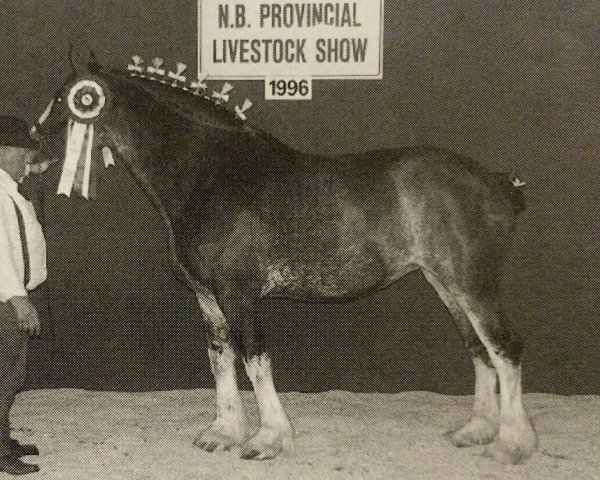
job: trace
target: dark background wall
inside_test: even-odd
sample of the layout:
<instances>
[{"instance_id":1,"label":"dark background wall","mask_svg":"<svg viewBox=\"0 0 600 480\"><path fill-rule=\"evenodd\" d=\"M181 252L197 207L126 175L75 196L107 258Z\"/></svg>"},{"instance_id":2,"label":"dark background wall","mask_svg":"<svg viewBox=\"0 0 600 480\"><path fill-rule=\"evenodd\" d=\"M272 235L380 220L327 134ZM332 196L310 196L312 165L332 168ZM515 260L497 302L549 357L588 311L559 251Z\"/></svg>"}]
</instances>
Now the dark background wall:
<instances>
[{"instance_id":1,"label":"dark background wall","mask_svg":"<svg viewBox=\"0 0 600 480\"><path fill-rule=\"evenodd\" d=\"M519 332L527 339L524 372L525 390L565 393L600 393L600 294L600 219L598 191L600 176L600 3L595 1L386 1L384 75L382 81L323 81L315 84L313 102L264 102L261 82L237 82L233 101L254 100L250 121L296 147L323 154L411 144L434 144L474 157L494 170L517 171L528 183L526 191L529 207L520 219L505 283L506 306ZM172 277L166 254L166 235L155 211L122 166L104 172L97 201L57 198L50 189L44 193L50 279L35 297L46 318L43 338L34 342L29 384L109 389L178 388L213 385L206 358L204 335L193 296ZM275 379L281 389L312 390L336 388L385 391L413 389L455 393L472 392L473 369L447 312L423 278L415 273L376 296L345 305L300 305L289 302L265 301L262 310L275 363ZM0 111L35 119L66 75L68 42L82 35L105 64L125 67L131 54L165 57L171 66L178 60L196 66L196 3L192 0L53 0L6 0L0 3Z\"/></svg>"}]
</instances>

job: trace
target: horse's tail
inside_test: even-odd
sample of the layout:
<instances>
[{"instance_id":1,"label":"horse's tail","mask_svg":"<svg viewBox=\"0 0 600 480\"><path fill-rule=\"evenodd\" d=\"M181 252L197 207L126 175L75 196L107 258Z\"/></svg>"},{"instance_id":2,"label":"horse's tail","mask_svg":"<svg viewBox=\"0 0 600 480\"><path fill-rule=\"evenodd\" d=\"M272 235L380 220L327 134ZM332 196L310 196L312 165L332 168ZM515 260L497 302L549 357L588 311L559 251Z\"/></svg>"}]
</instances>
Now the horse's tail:
<instances>
[{"instance_id":1,"label":"horse's tail","mask_svg":"<svg viewBox=\"0 0 600 480\"><path fill-rule=\"evenodd\" d=\"M514 175L509 175L505 173L494 172L493 175L495 185L498 192L499 193L506 198L508 198L513 207L514 213L518 215L526 209L526 203L525 196L523 192L523 187L527 184Z\"/></svg>"}]
</instances>

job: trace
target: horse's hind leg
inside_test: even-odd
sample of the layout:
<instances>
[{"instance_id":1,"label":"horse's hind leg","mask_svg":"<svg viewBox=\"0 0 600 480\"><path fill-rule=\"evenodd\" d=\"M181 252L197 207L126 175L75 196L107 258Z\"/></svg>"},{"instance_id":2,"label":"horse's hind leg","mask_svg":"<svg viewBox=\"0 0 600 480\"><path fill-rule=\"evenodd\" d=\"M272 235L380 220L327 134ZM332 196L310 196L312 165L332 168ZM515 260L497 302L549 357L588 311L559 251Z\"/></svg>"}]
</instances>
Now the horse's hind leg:
<instances>
[{"instance_id":1,"label":"horse's hind leg","mask_svg":"<svg viewBox=\"0 0 600 480\"><path fill-rule=\"evenodd\" d=\"M461 447L491 443L498 431L499 417L499 411L496 392L497 376L496 371L491 362L485 346L481 342L463 309L445 286L440 283L434 275L427 271L423 271L425 277L434 288L454 319L472 359L475 370L475 389L472 415L468 423L457 431L448 433L450 440L456 446Z\"/></svg>"},{"instance_id":2,"label":"horse's hind leg","mask_svg":"<svg viewBox=\"0 0 600 480\"><path fill-rule=\"evenodd\" d=\"M259 322L256 317L255 298L252 294L240 292L234 290L225 291L219 298L223 305L224 310L232 329L232 334L243 356L246 371L253 386L257 401L260 418L260 426L258 432L243 444L241 454L242 458L262 460L274 458L283 451L290 450L293 445L293 429L276 392L272 376L271 361L269 356L265 349L263 333Z\"/></svg>"},{"instance_id":3,"label":"horse's hind leg","mask_svg":"<svg viewBox=\"0 0 600 480\"><path fill-rule=\"evenodd\" d=\"M489 290L481 290L477 293L453 292L456 300L463 309L488 352L491 361L497 371L500 387L500 418L499 433L495 439L486 449L486 453L501 462L514 464L523 462L532 454L537 444L537 436L525 412L522 400L521 369L521 357L522 349L520 341L516 339L510 331L507 320L499 302L499 293L493 288Z\"/></svg>"},{"instance_id":4,"label":"horse's hind leg","mask_svg":"<svg viewBox=\"0 0 600 480\"><path fill-rule=\"evenodd\" d=\"M236 355L232 345L229 327L221 310L212 295L197 294L200 305L208 325L208 332L209 347L208 352L211 369L215 379L217 409L216 418L210 426L199 434L195 440L194 444L210 452L217 450L229 450L232 446L242 444L245 439L247 421L244 408L237 384L235 368Z\"/></svg>"}]
</instances>

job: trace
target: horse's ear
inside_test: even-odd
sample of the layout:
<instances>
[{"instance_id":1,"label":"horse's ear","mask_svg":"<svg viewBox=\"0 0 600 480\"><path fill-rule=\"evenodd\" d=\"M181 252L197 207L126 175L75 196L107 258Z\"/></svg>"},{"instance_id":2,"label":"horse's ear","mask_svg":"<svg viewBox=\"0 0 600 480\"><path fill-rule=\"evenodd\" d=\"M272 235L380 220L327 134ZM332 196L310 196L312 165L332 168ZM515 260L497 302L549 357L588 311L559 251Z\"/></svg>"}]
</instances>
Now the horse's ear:
<instances>
[{"instance_id":1,"label":"horse's ear","mask_svg":"<svg viewBox=\"0 0 600 480\"><path fill-rule=\"evenodd\" d=\"M75 74L83 74L91 72L94 73L100 70L101 67L95 54L86 42L80 40L70 45L69 60Z\"/></svg>"},{"instance_id":2,"label":"horse's ear","mask_svg":"<svg viewBox=\"0 0 600 480\"><path fill-rule=\"evenodd\" d=\"M79 49L75 44L71 43L69 51L69 60L74 74L79 75L87 73L87 62L82 61L80 56Z\"/></svg>"},{"instance_id":3,"label":"horse's ear","mask_svg":"<svg viewBox=\"0 0 600 480\"><path fill-rule=\"evenodd\" d=\"M88 64L88 67L91 72L96 74L100 71L102 67L94 51L90 50L90 56Z\"/></svg>"}]
</instances>

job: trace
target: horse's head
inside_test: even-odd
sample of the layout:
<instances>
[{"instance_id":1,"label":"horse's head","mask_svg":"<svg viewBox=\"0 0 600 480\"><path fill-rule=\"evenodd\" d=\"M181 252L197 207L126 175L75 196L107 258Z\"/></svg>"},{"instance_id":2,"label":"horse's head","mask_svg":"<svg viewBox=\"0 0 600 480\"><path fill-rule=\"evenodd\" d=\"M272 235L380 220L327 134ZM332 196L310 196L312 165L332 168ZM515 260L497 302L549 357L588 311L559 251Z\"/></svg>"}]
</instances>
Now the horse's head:
<instances>
[{"instance_id":1,"label":"horse's head","mask_svg":"<svg viewBox=\"0 0 600 480\"><path fill-rule=\"evenodd\" d=\"M97 162L91 157L102 158L105 166L117 159L145 186L150 182L166 190L182 181L176 175L192 179L189 183L203 170L202 176L222 162L243 155L247 158L254 153L253 146L259 143L270 146L277 143L272 138L257 131L244 122L243 107L232 112L196 91L182 81L167 81L164 77L141 75L127 71L101 68L91 50L71 52L72 72L53 97L31 132L51 156L64 161L58 192L69 196L73 189L87 197L87 193L92 196Z\"/></svg>"},{"instance_id":2,"label":"horse's head","mask_svg":"<svg viewBox=\"0 0 600 480\"><path fill-rule=\"evenodd\" d=\"M72 70L62 85L55 93L36 123L31 129L31 134L35 139L48 142L54 147L57 142L55 137L59 137L65 133L69 119L86 124L94 123L101 114L105 114L108 106L106 100L110 95L107 86L97 75L101 67L92 51L87 51L88 59L82 60L83 53L72 47L69 57Z\"/></svg>"},{"instance_id":3,"label":"horse's head","mask_svg":"<svg viewBox=\"0 0 600 480\"><path fill-rule=\"evenodd\" d=\"M82 184L81 174L75 175L70 180L69 192L59 192L69 195L72 184L87 197L87 192L91 158L98 148L103 146L99 143L99 121L110 111L112 94L108 85L99 75L101 68L92 52L88 51L86 60L81 62L81 54L72 49L70 56L72 71L63 84L56 92L37 122L31 129L31 136L42 144L42 153L39 157L40 161L51 157L54 161L65 159L64 173L67 168L86 171Z\"/></svg>"}]
</instances>

